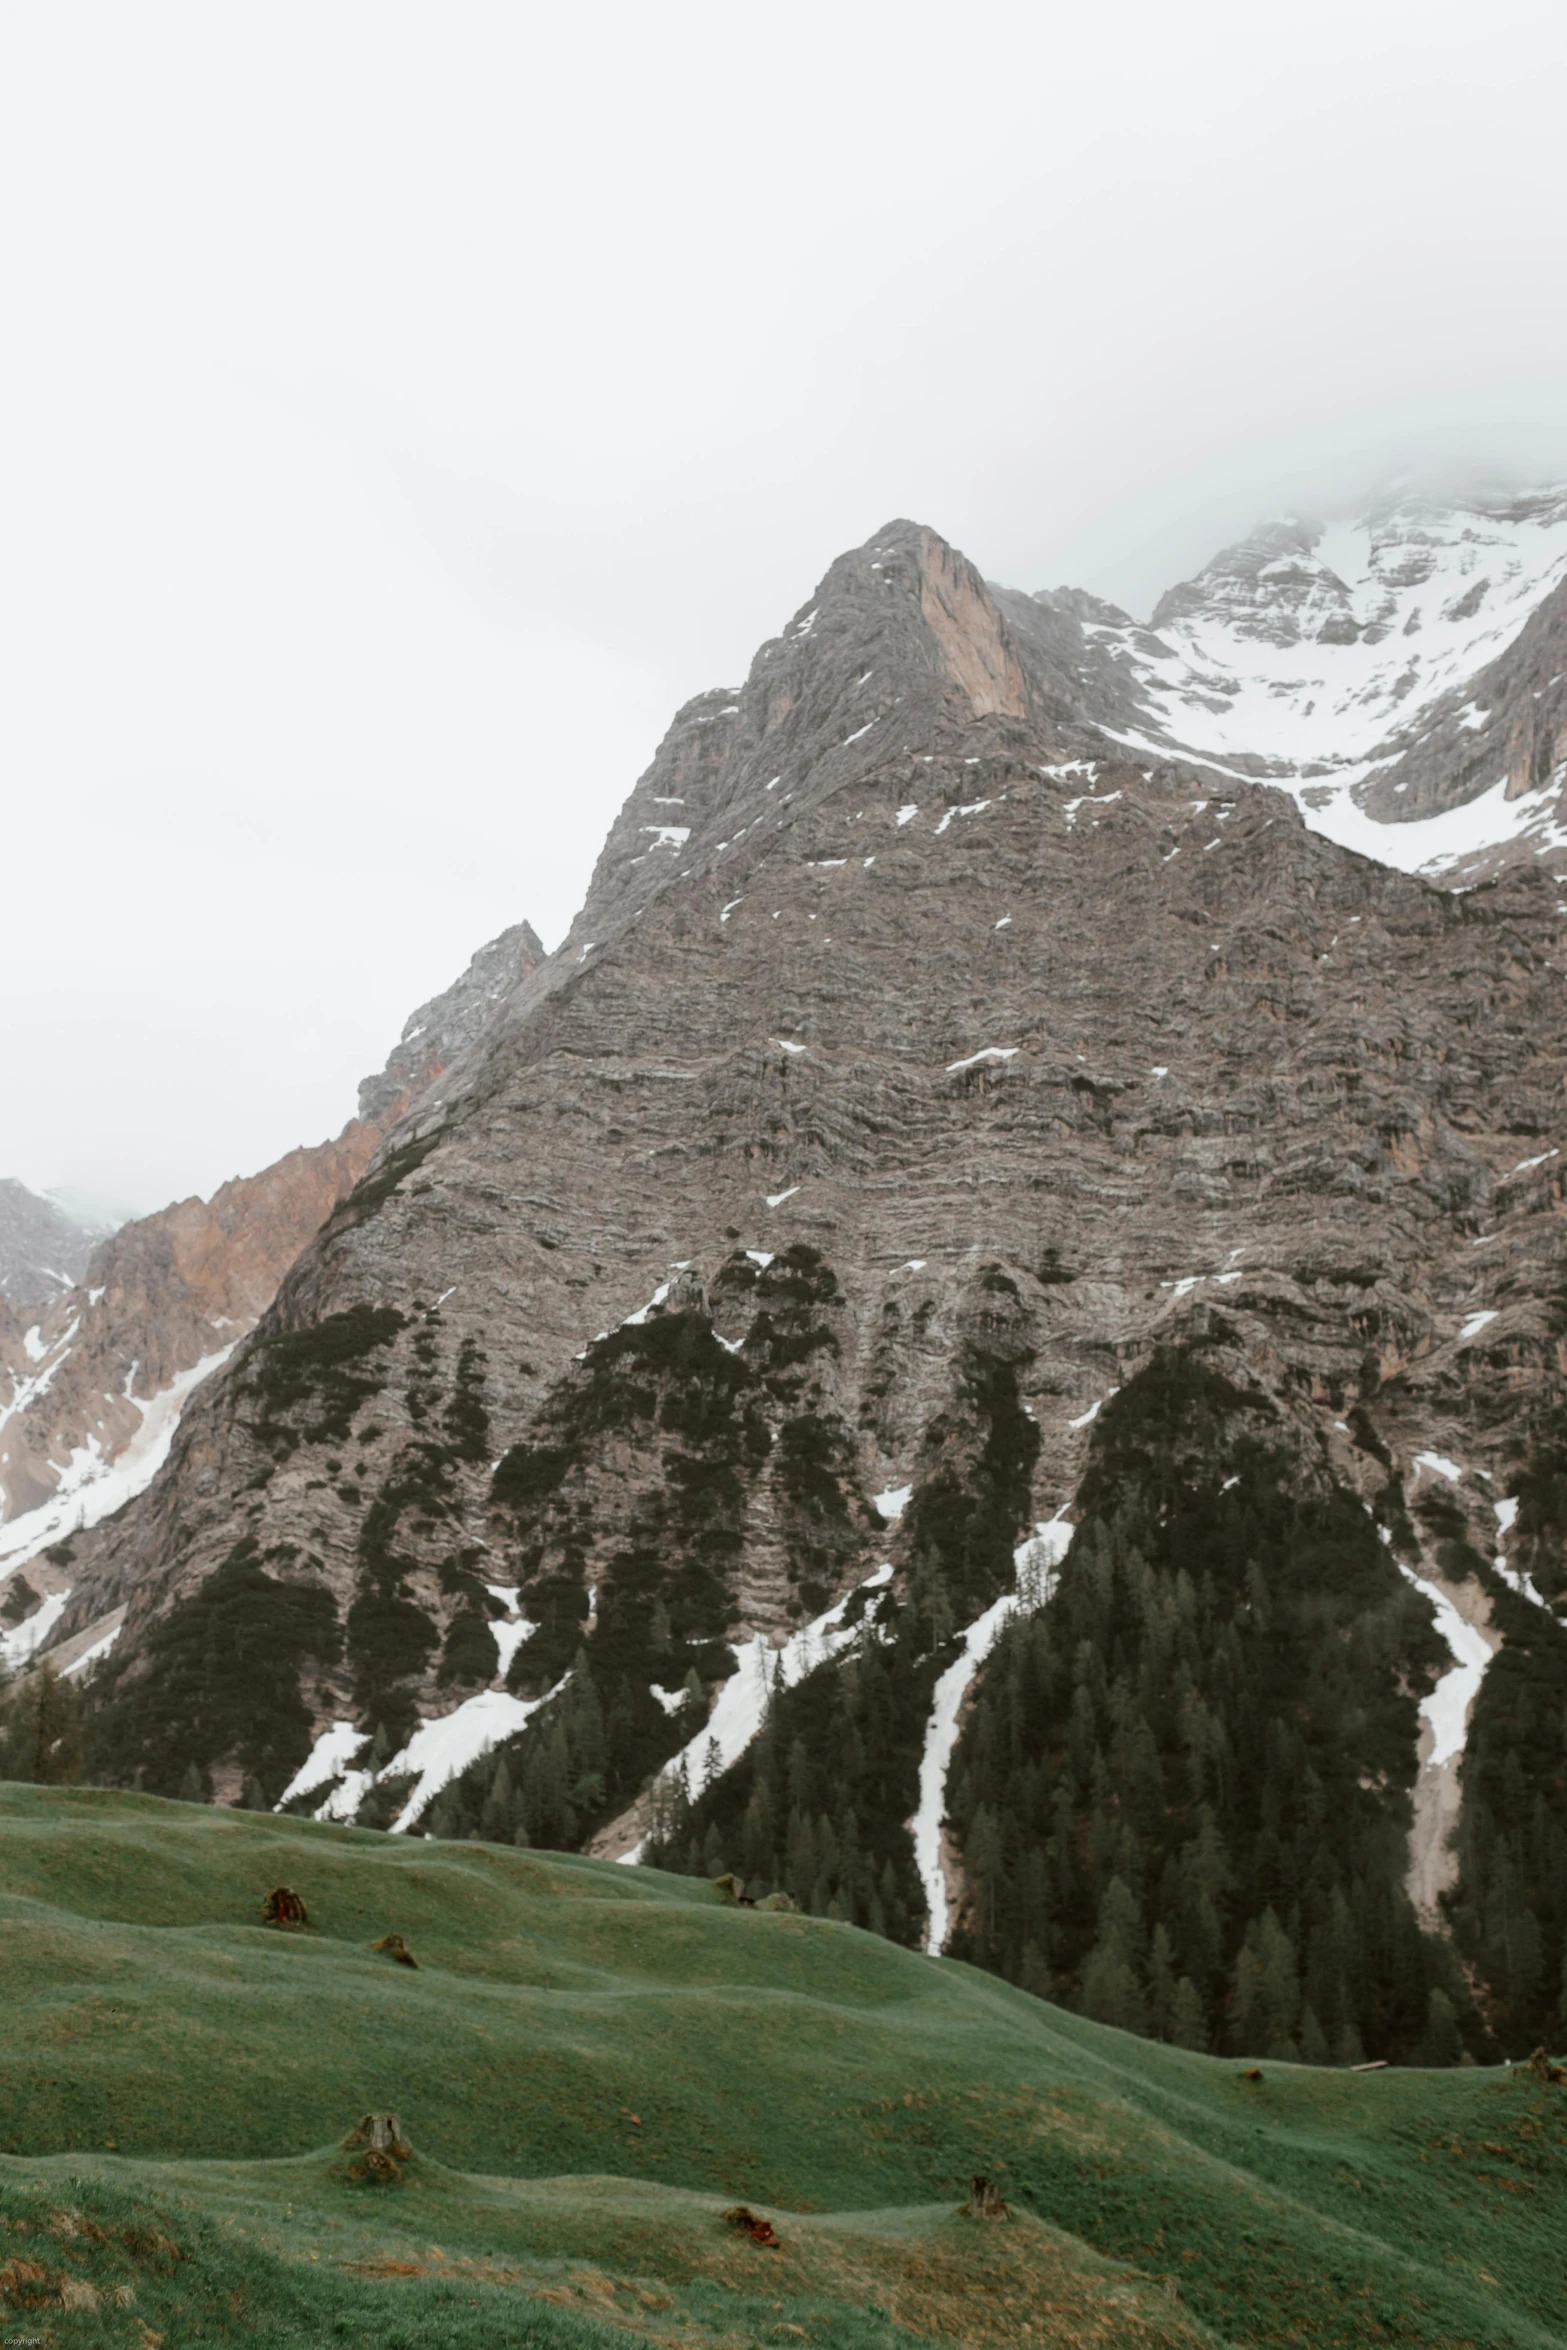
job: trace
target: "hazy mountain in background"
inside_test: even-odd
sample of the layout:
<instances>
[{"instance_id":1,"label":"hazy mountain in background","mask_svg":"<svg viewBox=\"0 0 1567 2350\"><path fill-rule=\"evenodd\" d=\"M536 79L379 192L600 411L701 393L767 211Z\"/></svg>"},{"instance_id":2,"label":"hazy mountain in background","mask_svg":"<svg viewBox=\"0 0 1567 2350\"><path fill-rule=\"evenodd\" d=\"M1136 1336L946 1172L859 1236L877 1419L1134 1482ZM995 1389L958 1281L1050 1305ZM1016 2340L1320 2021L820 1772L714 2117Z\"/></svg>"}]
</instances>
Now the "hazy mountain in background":
<instances>
[{"instance_id":1,"label":"hazy mountain in background","mask_svg":"<svg viewBox=\"0 0 1567 2350\"><path fill-rule=\"evenodd\" d=\"M1523 855L1561 869L1567 835L1567 489L1386 498L1358 517L1329 525L1289 518L1252 532L1160 599L1147 626L1072 589L1027 598L1000 598L1021 629L1048 629L1056 649L1092 680L1097 715L1109 738L1134 750L1199 757L1217 777L1264 777L1291 791L1312 827L1402 869L1473 883Z\"/></svg>"},{"instance_id":2,"label":"hazy mountain in background","mask_svg":"<svg viewBox=\"0 0 1567 2350\"><path fill-rule=\"evenodd\" d=\"M1147 630L1082 594L996 591L932 531L898 521L837 563L740 685L688 703L610 830L580 917L560 949L499 991L288 1272L273 1304L187 1406L165 1467L128 1509L34 1558L45 1598L20 1630L89 1678L93 1768L114 1782L731 1871L813 1909L963 1954L1129 2029L1335 2061L1533 2044L1561 2019L1567 1908L1560 1755L1567 1750L1567 1367L1564 1357L1560 669L1567 507L1550 494L1382 508L1338 537L1298 522L1255 534L1164 600Z\"/></svg>"},{"instance_id":3,"label":"hazy mountain in background","mask_svg":"<svg viewBox=\"0 0 1567 2350\"><path fill-rule=\"evenodd\" d=\"M0 1297L22 1304L50 1299L80 1280L93 1246L114 1228L113 1220L92 1209L84 1210L74 1202L33 1192L13 1177L0 1179Z\"/></svg>"}]
</instances>

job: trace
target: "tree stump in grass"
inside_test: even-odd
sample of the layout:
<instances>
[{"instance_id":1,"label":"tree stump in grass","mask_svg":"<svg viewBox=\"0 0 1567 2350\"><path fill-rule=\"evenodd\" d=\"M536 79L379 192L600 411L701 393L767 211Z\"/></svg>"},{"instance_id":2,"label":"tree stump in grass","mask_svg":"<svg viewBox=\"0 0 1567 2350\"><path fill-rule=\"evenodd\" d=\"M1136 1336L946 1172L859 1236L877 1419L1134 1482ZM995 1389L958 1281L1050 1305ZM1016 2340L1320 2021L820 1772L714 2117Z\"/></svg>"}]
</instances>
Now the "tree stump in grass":
<instances>
[{"instance_id":1,"label":"tree stump in grass","mask_svg":"<svg viewBox=\"0 0 1567 2350\"><path fill-rule=\"evenodd\" d=\"M723 2215L725 2222L734 2230L745 2233L757 2244L772 2248L779 2247L780 2241L770 2221L742 2204L726 2210Z\"/></svg>"},{"instance_id":2,"label":"tree stump in grass","mask_svg":"<svg viewBox=\"0 0 1567 2350\"><path fill-rule=\"evenodd\" d=\"M286 1928L309 1923L306 1906L302 1898L289 1888L280 1886L267 1893L263 1903L262 1918L264 1923Z\"/></svg>"},{"instance_id":3,"label":"tree stump in grass","mask_svg":"<svg viewBox=\"0 0 1567 2350\"><path fill-rule=\"evenodd\" d=\"M356 2157L348 2166L349 2175L376 2184L399 2184L412 2151L402 2132L399 2117L392 2113L373 2113L365 2116L343 2142L343 2150Z\"/></svg>"},{"instance_id":4,"label":"tree stump in grass","mask_svg":"<svg viewBox=\"0 0 1567 2350\"><path fill-rule=\"evenodd\" d=\"M972 2177L967 2201L963 2209L966 2216L984 2220L1007 2220L1012 2215L995 2182L983 2175L977 2174Z\"/></svg>"},{"instance_id":5,"label":"tree stump in grass","mask_svg":"<svg viewBox=\"0 0 1567 2350\"><path fill-rule=\"evenodd\" d=\"M1567 2085L1567 2067L1550 2059L1543 2046L1536 2048L1524 2062L1538 2082L1551 2085Z\"/></svg>"},{"instance_id":6,"label":"tree stump in grass","mask_svg":"<svg viewBox=\"0 0 1567 2350\"><path fill-rule=\"evenodd\" d=\"M404 1939L400 1934L392 1933L384 1936L368 1945L373 1952L386 1954L402 1965L416 1968L418 1963L408 1948Z\"/></svg>"}]
</instances>

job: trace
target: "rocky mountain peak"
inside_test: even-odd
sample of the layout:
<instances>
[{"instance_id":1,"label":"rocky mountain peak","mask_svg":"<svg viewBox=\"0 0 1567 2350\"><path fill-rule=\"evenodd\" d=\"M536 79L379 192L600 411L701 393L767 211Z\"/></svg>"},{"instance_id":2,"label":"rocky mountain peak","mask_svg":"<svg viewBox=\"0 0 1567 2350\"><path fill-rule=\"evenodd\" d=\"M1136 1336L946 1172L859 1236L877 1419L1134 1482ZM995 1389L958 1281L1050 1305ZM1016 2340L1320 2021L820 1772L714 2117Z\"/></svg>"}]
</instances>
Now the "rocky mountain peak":
<instances>
[{"instance_id":1,"label":"rocky mountain peak","mask_svg":"<svg viewBox=\"0 0 1567 2350\"><path fill-rule=\"evenodd\" d=\"M1326 643L1352 642L1358 632L1349 591L1337 574L1318 557L1323 526L1287 518L1258 529L1221 551L1192 579L1167 590L1155 607L1149 624L1156 635L1181 623L1201 622L1227 628L1237 639L1291 647L1304 639Z\"/></svg>"},{"instance_id":2,"label":"rocky mountain peak","mask_svg":"<svg viewBox=\"0 0 1567 2350\"><path fill-rule=\"evenodd\" d=\"M1153 2013L1143 1955L1162 1931L1199 2035L1226 2035L1265 1962L1321 2003L1290 2018L1312 2060L1419 2047L1435 1989L1483 2036L1442 1923L1486 1910L1485 1860L1448 1844L1471 1708L1478 1781L1522 1774L1521 1818L1548 1784L1513 1733L1507 1674L1561 1677L1562 1535L1562 947L1554 892L1529 869L1462 897L1353 853L1305 825L1300 800L1153 731L1159 692L1188 716L1316 704L1302 670L1380 651L1305 633L1325 543L1264 537L1221 590L1248 627L1275 591L1295 636L1283 644L1191 609L1157 637L1098 603L993 589L930 531L898 522L837 563L736 689L688 702L616 821L573 937L503 992L433 1099L414 1104L185 1415L165 1470L131 1507L53 1554L56 1654L109 1652L89 1688L94 1767L115 1781L411 1830L575 1846L783 1887L802 1907L964 1953L1091 2012L1124 1975L1129 2029ZM1567 1927L1545 1845L1527 1880L1553 1984ZM265 1631L216 1696L206 1666L235 1620ZM1208 630L1234 664L1176 673L1172 645ZM1482 1918L1465 1948L1504 2002ZM1538 557L1549 518L1498 522ZM1187 1894L1229 1887L1209 1927Z\"/></svg>"},{"instance_id":3,"label":"rocky mountain peak","mask_svg":"<svg viewBox=\"0 0 1567 2350\"><path fill-rule=\"evenodd\" d=\"M1064 671L1054 677L1030 660L1006 599L999 599L970 562L925 525L898 519L837 560L783 630L760 647L742 686L708 692L685 705L612 827L570 940L570 961L582 961L643 910L668 882L800 819L805 810L849 779L934 738L947 742L976 721L1031 723L1076 716L1081 702Z\"/></svg>"},{"instance_id":4,"label":"rocky mountain peak","mask_svg":"<svg viewBox=\"0 0 1567 2350\"><path fill-rule=\"evenodd\" d=\"M526 920L511 927L480 949L453 986L413 1011L383 1069L362 1081L358 1095L359 1119L384 1129L471 1044L506 996L544 961L546 951Z\"/></svg>"}]
</instances>

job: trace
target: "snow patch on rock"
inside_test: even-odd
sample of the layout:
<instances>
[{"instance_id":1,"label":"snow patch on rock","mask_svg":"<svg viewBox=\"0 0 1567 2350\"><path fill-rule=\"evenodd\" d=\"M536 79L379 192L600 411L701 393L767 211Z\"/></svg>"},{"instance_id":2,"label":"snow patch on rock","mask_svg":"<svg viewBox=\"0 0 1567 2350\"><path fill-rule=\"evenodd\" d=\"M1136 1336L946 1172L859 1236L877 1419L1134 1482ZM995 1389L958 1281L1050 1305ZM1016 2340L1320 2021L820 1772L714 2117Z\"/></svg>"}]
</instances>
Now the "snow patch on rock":
<instances>
[{"instance_id":1,"label":"snow patch on rock","mask_svg":"<svg viewBox=\"0 0 1567 2350\"><path fill-rule=\"evenodd\" d=\"M1399 1572L1432 1606L1437 1628L1455 1661L1453 1667L1441 1676L1434 1690L1421 1702L1420 1714L1430 1731L1432 1744L1423 1768L1436 1770L1463 1752L1470 1710L1493 1653L1482 1635L1461 1616L1451 1600L1399 1560Z\"/></svg>"},{"instance_id":2,"label":"snow patch on rock","mask_svg":"<svg viewBox=\"0 0 1567 2350\"><path fill-rule=\"evenodd\" d=\"M845 1623L852 1592L774 1649L759 1632L740 1656L738 1672L722 1684L704 1726L658 1773L658 1783L674 1787L684 1773L687 1784L698 1791L708 1775L729 1768L758 1734L774 1689L792 1686L821 1664L841 1653L861 1636L861 1623ZM883 1563L855 1589L870 1592L891 1580L892 1567ZM625 1866L639 1863L646 1839L618 1857Z\"/></svg>"}]
</instances>

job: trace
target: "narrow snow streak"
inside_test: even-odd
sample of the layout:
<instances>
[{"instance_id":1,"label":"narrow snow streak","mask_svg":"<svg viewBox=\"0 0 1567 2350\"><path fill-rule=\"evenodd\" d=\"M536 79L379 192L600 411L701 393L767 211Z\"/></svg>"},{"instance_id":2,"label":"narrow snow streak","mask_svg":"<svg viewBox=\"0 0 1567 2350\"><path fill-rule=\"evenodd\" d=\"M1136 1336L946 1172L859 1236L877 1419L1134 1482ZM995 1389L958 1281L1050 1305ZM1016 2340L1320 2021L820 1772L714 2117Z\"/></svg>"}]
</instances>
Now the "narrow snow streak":
<instances>
[{"instance_id":1,"label":"narrow snow streak","mask_svg":"<svg viewBox=\"0 0 1567 2350\"><path fill-rule=\"evenodd\" d=\"M449 1714L423 1721L403 1750L387 1765L387 1776L418 1775L418 1784L392 1826L392 1833L407 1833L445 1786L496 1745L517 1734L534 1712L560 1692L569 1674L542 1698L524 1701L499 1690L489 1690L470 1698Z\"/></svg>"},{"instance_id":2,"label":"narrow snow streak","mask_svg":"<svg viewBox=\"0 0 1567 2350\"><path fill-rule=\"evenodd\" d=\"M291 1801L333 1781L345 1772L360 1748L366 1743L368 1734L356 1730L351 1720L338 1719L317 1736L310 1754L283 1791L273 1810L280 1811Z\"/></svg>"},{"instance_id":3,"label":"narrow snow streak","mask_svg":"<svg viewBox=\"0 0 1567 2350\"><path fill-rule=\"evenodd\" d=\"M926 1951L939 1956L951 1925L941 1845L947 1778L957 1739L960 1712L971 1681L1014 1613L1035 1611L1052 1596L1059 1567L1074 1531L1061 1517L1037 1526L1034 1535L1014 1552L1015 1587L992 1604L964 1633L962 1653L936 1681L920 1766L918 1808L910 1824L918 1868L927 1901Z\"/></svg>"},{"instance_id":4,"label":"narrow snow streak","mask_svg":"<svg viewBox=\"0 0 1567 2350\"><path fill-rule=\"evenodd\" d=\"M1436 1770L1463 1751L1469 1712L1493 1653L1481 1635L1463 1619L1451 1601L1399 1560L1399 1570L1431 1605L1438 1630L1456 1661L1452 1669L1440 1678L1435 1688L1422 1702L1419 1713L1432 1731L1432 1749L1423 1767Z\"/></svg>"},{"instance_id":5,"label":"narrow snow streak","mask_svg":"<svg viewBox=\"0 0 1567 2350\"><path fill-rule=\"evenodd\" d=\"M946 1073L956 1073L986 1062L1003 1062L1015 1057L1020 1049L1016 1047L1004 1048L984 1048L970 1056L946 1065Z\"/></svg>"},{"instance_id":6,"label":"narrow snow streak","mask_svg":"<svg viewBox=\"0 0 1567 2350\"><path fill-rule=\"evenodd\" d=\"M1551 1612L1550 1605L1527 1571L1509 1564L1504 1551L1498 1550L1493 1560L1496 1572L1510 1588L1536 1605ZM1497 1519L1499 1540L1505 1541L1515 1521L1519 1506L1517 1498L1503 1498L1492 1504Z\"/></svg>"}]
</instances>

